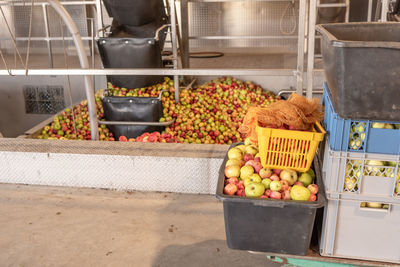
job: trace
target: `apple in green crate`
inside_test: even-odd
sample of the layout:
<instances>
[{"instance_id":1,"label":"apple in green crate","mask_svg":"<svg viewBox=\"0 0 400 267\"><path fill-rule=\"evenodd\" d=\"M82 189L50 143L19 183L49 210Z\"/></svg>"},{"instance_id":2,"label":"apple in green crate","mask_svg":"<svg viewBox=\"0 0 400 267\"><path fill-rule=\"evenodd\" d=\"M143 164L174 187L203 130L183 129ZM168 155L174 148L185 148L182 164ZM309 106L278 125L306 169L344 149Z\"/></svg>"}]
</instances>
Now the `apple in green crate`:
<instances>
[{"instance_id":1,"label":"apple in green crate","mask_svg":"<svg viewBox=\"0 0 400 267\"><path fill-rule=\"evenodd\" d=\"M311 184L312 184L313 180L313 179L310 173L306 172L302 173L298 179L299 183L300 182L306 187Z\"/></svg>"},{"instance_id":2,"label":"apple in green crate","mask_svg":"<svg viewBox=\"0 0 400 267\"><path fill-rule=\"evenodd\" d=\"M262 179L261 183L264 185L266 190L269 189L270 189L270 185L272 181L271 179L267 178L263 179Z\"/></svg>"},{"instance_id":3,"label":"apple in green crate","mask_svg":"<svg viewBox=\"0 0 400 267\"><path fill-rule=\"evenodd\" d=\"M255 198L257 198L263 195L265 191L265 188L263 184L259 183L252 183L245 187L245 193L246 197Z\"/></svg>"},{"instance_id":4,"label":"apple in green crate","mask_svg":"<svg viewBox=\"0 0 400 267\"><path fill-rule=\"evenodd\" d=\"M288 185L292 185L297 181L298 177L297 172L293 170L289 169L284 169L280 174L280 179L285 180L290 184Z\"/></svg>"}]
</instances>

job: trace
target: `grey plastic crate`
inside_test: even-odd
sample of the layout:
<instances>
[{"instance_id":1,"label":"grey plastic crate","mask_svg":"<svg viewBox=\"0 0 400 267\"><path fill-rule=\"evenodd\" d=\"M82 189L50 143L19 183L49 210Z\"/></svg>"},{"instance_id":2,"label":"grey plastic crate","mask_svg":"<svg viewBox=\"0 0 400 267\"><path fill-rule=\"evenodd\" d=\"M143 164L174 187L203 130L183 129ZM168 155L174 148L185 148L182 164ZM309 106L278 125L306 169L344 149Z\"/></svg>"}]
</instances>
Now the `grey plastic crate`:
<instances>
[{"instance_id":1,"label":"grey plastic crate","mask_svg":"<svg viewBox=\"0 0 400 267\"><path fill-rule=\"evenodd\" d=\"M400 160L398 155L346 152L339 152L331 150L328 143L325 144L324 157L322 171L323 180L327 195L331 198L338 199L338 198L352 200L363 200L367 198L372 202L384 202L390 204L400 204L400 192L396 192L396 186L400 181L400 169L399 164ZM385 162L391 162L393 166L387 165L377 166L371 165L370 160Z\"/></svg>"},{"instance_id":2,"label":"grey plastic crate","mask_svg":"<svg viewBox=\"0 0 400 267\"><path fill-rule=\"evenodd\" d=\"M380 261L400 263L400 205L390 205L388 209L380 209L360 207L360 201L327 199L329 200L324 210L324 215L320 241L320 254L323 256L347 258ZM368 199L363 200L368 201Z\"/></svg>"}]
</instances>

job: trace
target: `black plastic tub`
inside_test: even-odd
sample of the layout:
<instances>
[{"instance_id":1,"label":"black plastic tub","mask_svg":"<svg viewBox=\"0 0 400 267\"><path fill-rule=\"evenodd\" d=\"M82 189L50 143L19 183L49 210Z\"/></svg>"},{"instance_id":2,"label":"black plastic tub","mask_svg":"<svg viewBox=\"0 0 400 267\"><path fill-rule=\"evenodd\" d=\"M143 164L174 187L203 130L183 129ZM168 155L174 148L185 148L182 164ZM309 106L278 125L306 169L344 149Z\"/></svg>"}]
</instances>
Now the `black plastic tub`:
<instances>
[{"instance_id":1,"label":"black plastic tub","mask_svg":"<svg viewBox=\"0 0 400 267\"><path fill-rule=\"evenodd\" d=\"M286 200L264 199L254 199L236 196L230 196L223 194L224 183L225 177L224 172L227 156L222 164L220 171L217 188L216 197L223 201L224 216L227 244L228 248L280 254L306 255L309 248L317 209L325 206L326 201L325 192L322 182L320 165L316 157L314 160L314 168L316 175L316 179L319 190L317 197L317 201L313 202Z\"/></svg>"},{"instance_id":2,"label":"black plastic tub","mask_svg":"<svg viewBox=\"0 0 400 267\"><path fill-rule=\"evenodd\" d=\"M164 6L162 0L103 0L105 6L109 16L114 18L119 21L119 23L128 25L137 26L143 25L151 22L155 20L158 13L153 11L159 9Z\"/></svg>"},{"instance_id":3,"label":"black plastic tub","mask_svg":"<svg viewBox=\"0 0 400 267\"><path fill-rule=\"evenodd\" d=\"M118 121L122 122L126 121L131 122L158 122L163 114L162 102L159 98L149 97L126 97L108 96L103 98L102 102L104 110L104 114L107 121ZM145 125L110 125L108 126L115 137L117 141L121 135L129 138L135 138L146 132L163 131L165 127Z\"/></svg>"},{"instance_id":4,"label":"black plastic tub","mask_svg":"<svg viewBox=\"0 0 400 267\"><path fill-rule=\"evenodd\" d=\"M106 37L98 39L98 46L103 65L106 68L162 68L163 66L162 58L161 54L160 41L153 37L151 38L128 38ZM138 75L108 75L107 80L115 86L129 88L140 88L156 84L162 82L164 77L160 76Z\"/></svg>"},{"instance_id":5,"label":"black plastic tub","mask_svg":"<svg viewBox=\"0 0 400 267\"><path fill-rule=\"evenodd\" d=\"M390 22L392 23L347 23L318 25L316 30L322 34L321 48L326 79L331 92L335 109L342 118L349 119L358 119L400 121L400 23Z\"/></svg>"}]
</instances>

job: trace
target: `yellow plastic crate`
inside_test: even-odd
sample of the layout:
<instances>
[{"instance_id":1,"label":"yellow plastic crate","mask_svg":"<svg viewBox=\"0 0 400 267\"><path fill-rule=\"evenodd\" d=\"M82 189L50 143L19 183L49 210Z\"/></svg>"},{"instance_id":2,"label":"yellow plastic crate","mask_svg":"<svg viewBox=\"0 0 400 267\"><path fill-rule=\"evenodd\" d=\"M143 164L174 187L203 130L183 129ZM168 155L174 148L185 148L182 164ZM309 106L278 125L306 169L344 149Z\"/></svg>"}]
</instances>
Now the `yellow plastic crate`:
<instances>
[{"instance_id":1,"label":"yellow plastic crate","mask_svg":"<svg viewBox=\"0 0 400 267\"><path fill-rule=\"evenodd\" d=\"M283 169L291 169L302 172L306 171L310 168L318 146L323 139L326 132L321 125L317 122L311 131L298 131L281 129L267 128L257 126L257 132L259 152L262 165L264 168Z\"/></svg>"}]
</instances>

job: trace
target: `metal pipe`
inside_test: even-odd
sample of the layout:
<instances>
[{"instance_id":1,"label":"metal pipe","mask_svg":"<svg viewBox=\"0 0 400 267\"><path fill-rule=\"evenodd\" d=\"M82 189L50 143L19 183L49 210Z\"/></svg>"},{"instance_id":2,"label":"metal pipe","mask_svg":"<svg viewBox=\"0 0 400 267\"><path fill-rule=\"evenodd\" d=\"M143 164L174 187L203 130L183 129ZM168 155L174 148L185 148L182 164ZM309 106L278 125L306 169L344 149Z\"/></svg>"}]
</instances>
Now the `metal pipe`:
<instances>
[{"instance_id":1,"label":"metal pipe","mask_svg":"<svg viewBox=\"0 0 400 267\"><path fill-rule=\"evenodd\" d=\"M76 47L80 63L82 69L89 69L89 62L86 54L85 47L77 27L69 14L61 4L58 0L48 0L49 3L59 15L61 17L71 33ZM95 100L93 84L91 76L85 74L84 78L85 82L85 87L86 95L88 103L88 107L90 123L91 131L91 140L98 140L98 131L97 110Z\"/></svg>"},{"instance_id":2,"label":"metal pipe","mask_svg":"<svg viewBox=\"0 0 400 267\"><path fill-rule=\"evenodd\" d=\"M198 40L227 40L246 39L294 39L299 37L297 36L287 36L282 35L278 36L190 36L189 39Z\"/></svg>"},{"instance_id":3,"label":"metal pipe","mask_svg":"<svg viewBox=\"0 0 400 267\"><path fill-rule=\"evenodd\" d=\"M176 19L175 4L175 0L169 0L170 15L171 21L171 36L172 46L173 60L174 69L178 69L178 60L177 42L176 37L177 39L177 31L176 26L177 22ZM175 97L175 101L179 103L179 79L177 75L174 75L174 79Z\"/></svg>"},{"instance_id":4,"label":"metal pipe","mask_svg":"<svg viewBox=\"0 0 400 267\"><path fill-rule=\"evenodd\" d=\"M49 67L52 68L53 68L53 60L52 51L51 40L49 40L50 34L48 20L47 6L44 4L42 4L43 18L44 18L45 30L46 37L48 40L46 40L48 52L49 60Z\"/></svg>"},{"instance_id":5,"label":"metal pipe","mask_svg":"<svg viewBox=\"0 0 400 267\"><path fill-rule=\"evenodd\" d=\"M349 21L350 5L350 0L345 0L346 7L345 12L345 22L348 23Z\"/></svg>"},{"instance_id":6,"label":"metal pipe","mask_svg":"<svg viewBox=\"0 0 400 267\"><path fill-rule=\"evenodd\" d=\"M96 3L96 1L61 1L60 4L64 6L65 5L95 5ZM9 5L13 4L15 6L25 6L26 4L27 3L21 2L17 2L11 3L11 1L0 1L0 5ZM34 4L34 6L39 6L45 4L45 5L49 5L49 3L45 1L36 1L32 4Z\"/></svg>"},{"instance_id":7,"label":"metal pipe","mask_svg":"<svg viewBox=\"0 0 400 267\"><path fill-rule=\"evenodd\" d=\"M30 40L33 41L61 41L64 39L61 37L31 37ZM16 41L26 41L30 38L26 37L15 37ZM92 37L88 36L84 36L86 37L81 37L82 40L92 40ZM3 40L10 40L10 38L2 37L0 37L0 41ZM73 38L71 37L65 37L64 40L73 40Z\"/></svg>"},{"instance_id":8,"label":"metal pipe","mask_svg":"<svg viewBox=\"0 0 400 267\"><path fill-rule=\"evenodd\" d=\"M103 28L103 22L102 9L101 0L96 0L95 2L97 14L97 29L99 30ZM98 31L99 37L104 37L104 33L103 32L99 32Z\"/></svg>"},{"instance_id":9,"label":"metal pipe","mask_svg":"<svg viewBox=\"0 0 400 267\"><path fill-rule=\"evenodd\" d=\"M309 17L309 21L308 42L308 48L307 75L307 88L306 97L310 99L312 98L313 88L313 71L314 67L315 33L316 17L317 9L317 5L316 0L310 0Z\"/></svg>"},{"instance_id":10,"label":"metal pipe","mask_svg":"<svg viewBox=\"0 0 400 267\"><path fill-rule=\"evenodd\" d=\"M99 121L99 124L108 125L132 125L151 126L168 126L175 122L175 119L173 119L173 120L165 122L143 122L137 121L133 122L129 121Z\"/></svg>"},{"instance_id":11,"label":"metal pipe","mask_svg":"<svg viewBox=\"0 0 400 267\"><path fill-rule=\"evenodd\" d=\"M304 57L305 35L305 30L306 10L307 0L300 0L299 14L298 33L298 42L297 63L297 84L296 88L298 94L302 94L303 88L303 84L304 62Z\"/></svg>"},{"instance_id":12,"label":"metal pipe","mask_svg":"<svg viewBox=\"0 0 400 267\"><path fill-rule=\"evenodd\" d=\"M127 69L119 68L113 69L109 68L103 69L65 69L58 68L54 69L30 69L28 75L72 75L76 76L91 75L146 75L171 76L176 75L211 76L246 76L244 75L253 76L287 76L294 77L297 73L295 69L191 69L173 69L161 68L155 69L151 68L137 69ZM25 75L25 69L10 69L11 75ZM9 75L8 71L4 69L0 69L0 75ZM315 70L318 71L323 72L323 70Z\"/></svg>"},{"instance_id":13,"label":"metal pipe","mask_svg":"<svg viewBox=\"0 0 400 267\"><path fill-rule=\"evenodd\" d=\"M371 22L372 14L372 4L373 0L368 0L368 8L367 21L370 22Z\"/></svg>"},{"instance_id":14,"label":"metal pipe","mask_svg":"<svg viewBox=\"0 0 400 267\"><path fill-rule=\"evenodd\" d=\"M381 18L381 22L386 22L387 20L387 14L389 10L389 0L382 0Z\"/></svg>"},{"instance_id":15,"label":"metal pipe","mask_svg":"<svg viewBox=\"0 0 400 267\"><path fill-rule=\"evenodd\" d=\"M183 68L188 68L190 67L189 54L189 28L188 7L188 0L181 0L181 6L180 4L181 12L181 25L182 43L181 52L183 56L183 60L182 65L183 63Z\"/></svg>"}]
</instances>

